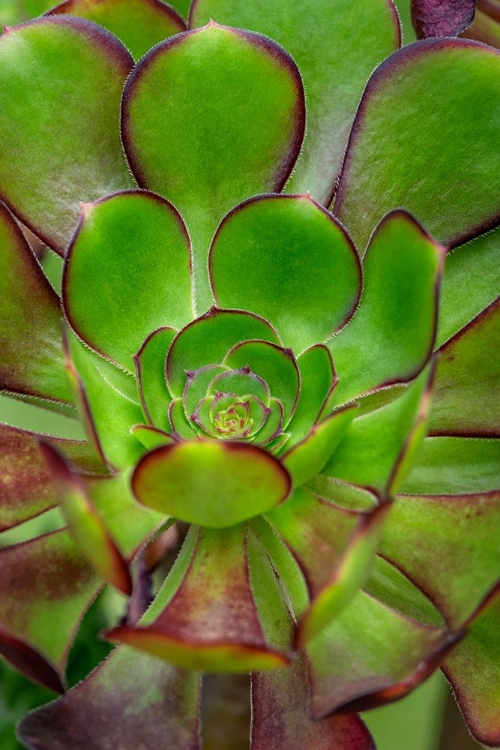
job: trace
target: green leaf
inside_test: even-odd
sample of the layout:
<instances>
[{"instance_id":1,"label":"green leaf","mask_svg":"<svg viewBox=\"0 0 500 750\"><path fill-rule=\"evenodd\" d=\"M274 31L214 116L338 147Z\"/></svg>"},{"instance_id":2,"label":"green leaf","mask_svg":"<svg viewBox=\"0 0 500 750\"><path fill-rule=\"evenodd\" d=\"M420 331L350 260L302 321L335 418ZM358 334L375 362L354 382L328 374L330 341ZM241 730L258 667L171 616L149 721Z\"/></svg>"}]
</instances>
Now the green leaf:
<instances>
[{"instance_id":1,"label":"green leaf","mask_svg":"<svg viewBox=\"0 0 500 750\"><path fill-rule=\"evenodd\" d=\"M136 394L135 384L131 375L127 374L85 347L72 333L68 330L67 351L67 368L73 382L79 408L80 415L89 439L111 467L121 469L133 465L144 452L143 448L130 432L131 427L143 421L141 408L129 390Z\"/></svg>"},{"instance_id":2,"label":"green leaf","mask_svg":"<svg viewBox=\"0 0 500 750\"><path fill-rule=\"evenodd\" d=\"M407 388L403 394L385 406L356 419L323 471L327 475L367 488L382 496L389 494L398 489L407 472L424 437L428 412L430 392L432 385L432 369L426 368Z\"/></svg>"},{"instance_id":3,"label":"green leaf","mask_svg":"<svg viewBox=\"0 0 500 750\"><path fill-rule=\"evenodd\" d=\"M500 492L479 494L423 497L402 495L397 497L385 527L381 547L382 554L396 565L414 582L418 585L435 604L453 629L458 631L499 577L500 563Z\"/></svg>"},{"instance_id":4,"label":"green leaf","mask_svg":"<svg viewBox=\"0 0 500 750\"><path fill-rule=\"evenodd\" d=\"M175 440L172 435L157 428L146 425L137 425L131 428L131 433L140 441L142 445L149 450L161 446L159 445L171 444L175 442Z\"/></svg>"},{"instance_id":5,"label":"green leaf","mask_svg":"<svg viewBox=\"0 0 500 750\"><path fill-rule=\"evenodd\" d=\"M327 338L345 324L354 311L360 294L361 273L357 254L348 236L327 211L306 196L259 196L240 205L225 218L218 229L210 250L209 265L212 288L217 304L222 307L247 309L273 322L284 343L299 352Z\"/></svg>"},{"instance_id":6,"label":"green leaf","mask_svg":"<svg viewBox=\"0 0 500 750\"><path fill-rule=\"evenodd\" d=\"M200 368L194 371L187 371L185 385L182 398L186 418L190 418L201 400L206 396L208 387L213 380L217 375L227 371L227 367L223 365L211 364Z\"/></svg>"},{"instance_id":7,"label":"green leaf","mask_svg":"<svg viewBox=\"0 0 500 750\"><path fill-rule=\"evenodd\" d=\"M47 443L41 442L40 448L56 486L63 515L79 548L99 575L126 595L132 594L132 581L128 567L102 518L96 510L81 481L70 469L59 453Z\"/></svg>"},{"instance_id":8,"label":"green leaf","mask_svg":"<svg viewBox=\"0 0 500 750\"><path fill-rule=\"evenodd\" d=\"M319 419L320 415L329 416L328 402L337 381L331 354L326 346L318 344L303 352L297 359L301 382L299 398L295 412L291 421L288 426L291 436L289 445L293 445L306 437L314 423Z\"/></svg>"},{"instance_id":9,"label":"green leaf","mask_svg":"<svg viewBox=\"0 0 500 750\"><path fill-rule=\"evenodd\" d=\"M431 355L436 330L438 289L444 252L425 232L414 218L402 211L395 211L385 217L375 231L363 264L365 282L361 303L353 319L329 344L339 379L335 394L336 404L388 384L412 380Z\"/></svg>"},{"instance_id":10,"label":"green leaf","mask_svg":"<svg viewBox=\"0 0 500 750\"><path fill-rule=\"evenodd\" d=\"M1 280L0 297L0 346L2 354L0 361L0 389L19 394L71 404L71 392L64 367L64 359L62 351L62 313L59 299L44 275L38 262L13 218L4 206L0 203L0 276Z\"/></svg>"},{"instance_id":11,"label":"green leaf","mask_svg":"<svg viewBox=\"0 0 500 750\"><path fill-rule=\"evenodd\" d=\"M288 184L288 189L294 192L310 191L322 203L329 203L344 153L355 112L368 78L376 66L400 45L399 25L393 4L384 0L365 0L361 14L357 5L349 0L336 0L334 9L327 0L303 0L299 3L292 0L268 0L264 3L247 3L236 0L194 0L190 15L190 27L198 27L213 19L218 22L259 32L273 38L290 53L296 62L303 78L307 101L307 134L301 156Z\"/></svg>"},{"instance_id":12,"label":"green leaf","mask_svg":"<svg viewBox=\"0 0 500 750\"><path fill-rule=\"evenodd\" d=\"M497 297L500 284L500 268L498 262L498 255L500 248L500 227L446 253L444 270L440 294L437 345L441 345L464 327Z\"/></svg>"},{"instance_id":13,"label":"green leaf","mask_svg":"<svg viewBox=\"0 0 500 750\"><path fill-rule=\"evenodd\" d=\"M286 427L295 408L299 393L300 383L300 377L297 363L290 349L284 349L266 341L247 341L236 345L231 349L224 359L224 364L235 369L247 366L268 384L271 396L279 399L283 407L283 425Z\"/></svg>"},{"instance_id":14,"label":"green leaf","mask_svg":"<svg viewBox=\"0 0 500 750\"><path fill-rule=\"evenodd\" d=\"M169 413L170 431L176 440L193 440L196 436L194 420L192 421L188 421L184 409L182 399L178 398L173 400L170 404L169 409Z\"/></svg>"},{"instance_id":15,"label":"green leaf","mask_svg":"<svg viewBox=\"0 0 500 750\"><path fill-rule=\"evenodd\" d=\"M253 314L237 310L220 310L212 307L209 312L195 320L178 333L173 341L167 356L166 367L167 384L173 396L181 397L186 383L186 373L192 372L208 365L222 362L230 349L243 341L259 339L279 344L279 339L269 323Z\"/></svg>"},{"instance_id":16,"label":"green leaf","mask_svg":"<svg viewBox=\"0 0 500 750\"><path fill-rule=\"evenodd\" d=\"M166 596L168 602L155 619L148 612L136 628L118 627L106 634L106 638L123 642L188 669L201 669L205 671L229 671L233 672L265 669L281 666L289 661L287 656L267 645L249 581L246 539L247 533L243 525L229 529L220 530L206 529L198 530L195 549L189 567L172 599L169 587L159 593L154 607L157 612L161 599Z\"/></svg>"},{"instance_id":17,"label":"green leaf","mask_svg":"<svg viewBox=\"0 0 500 750\"><path fill-rule=\"evenodd\" d=\"M138 500L146 506L188 522L215 528L227 527L268 510L284 500L290 491L290 478L285 468L267 452L248 444L226 441L194 441L158 448L147 454L137 465L132 478L133 491Z\"/></svg>"},{"instance_id":18,"label":"green leaf","mask_svg":"<svg viewBox=\"0 0 500 750\"><path fill-rule=\"evenodd\" d=\"M22 721L19 732L22 740L26 745L44 750L75 747L75 742L82 747L97 748L105 737L112 747L139 747L143 750L155 750L165 744L165 737L175 750L192 750L197 746L199 713L198 708L200 680L198 673L179 670L163 661L121 645L86 679L57 700L27 715Z\"/></svg>"},{"instance_id":19,"label":"green leaf","mask_svg":"<svg viewBox=\"0 0 500 750\"><path fill-rule=\"evenodd\" d=\"M304 132L305 116L303 91L299 73L292 59L276 44L258 35L211 23L199 31L188 32L158 46L136 67L125 88L122 119L124 145L132 169L140 185L160 193L173 202L185 219L193 244L195 290L198 312L205 312L211 303L206 267L208 246L222 217L239 202L257 193L282 189L298 155Z\"/></svg>"},{"instance_id":20,"label":"green leaf","mask_svg":"<svg viewBox=\"0 0 500 750\"><path fill-rule=\"evenodd\" d=\"M307 648L307 657L311 679L313 696L312 705L313 716L317 719L327 716L341 708L348 711L369 709L402 698L427 678L435 669L453 642L441 629L424 625L395 611L361 591L328 628L311 641Z\"/></svg>"},{"instance_id":21,"label":"green leaf","mask_svg":"<svg viewBox=\"0 0 500 750\"><path fill-rule=\"evenodd\" d=\"M186 26L184 22L171 6L159 0L67 0L51 10L48 14L69 14L85 18L99 24L117 36L132 54L136 61L152 47L168 37L185 30Z\"/></svg>"},{"instance_id":22,"label":"green leaf","mask_svg":"<svg viewBox=\"0 0 500 750\"><path fill-rule=\"evenodd\" d=\"M295 445L282 456L283 463L290 473L294 487L303 485L321 472L337 448L356 415L356 405L349 405L334 413L321 422L313 426L311 430L303 440Z\"/></svg>"},{"instance_id":23,"label":"green leaf","mask_svg":"<svg viewBox=\"0 0 500 750\"><path fill-rule=\"evenodd\" d=\"M495 142L500 111L500 56L497 50L465 40L441 40L433 39L410 45L388 59L371 78L357 113L338 188L334 212L345 225L360 248L364 248L373 228L385 213L395 207L402 207L415 214L433 236L446 245L456 245L497 224L500 217L497 197L500 190L500 164L490 149Z\"/></svg>"},{"instance_id":24,"label":"green leaf","mask_svg":"<svg viewBox=\"0 0 500 750\"><path fill-rule=\"evenodd\" d=\"M53 689L62 692L62 683L68 652L81 619L102 586L102 579L97 575L77 548L69 532L62 530L27 542L0 550L0 562L2 567L0 609L0 652L19 669L30 677Z\"/></svg>"},{"instance_id":25,"label":"green leaf","mask_svg":"<svg viewBox=\"0 0 500 750\"><path fill-rule=\"evenodd\" d=\"M67 458L79 473L98 474L106 473L106 469L95 454L90 444L84 441L70 440L43 435L0 424L0 530L4 530L22 523L57 505L57 497L54 485L39 449L39 440L42 439Z\"/></svg>"},{"instance_id":26,"label":"green leaf","mask_svg":"<svg viewBox=\"0 0 500 750\"><path fill-rule=\"evenodd\" d=\"M482 492L498 489L498 468L500 460L500 440L491 440L471 438L445 437L432 437L425 439L414 466L406 481L401 489L404 493L430 495L455 495Z\"/></svg>"},{"instance_id":27,"label":"green leaf","mask_svg":"<svg viewBox=\"0 0 500 750\"><path fill-rule=\"evenodd\" d=\"M180 216L168 202L151 193L133 191L109 197L84 207L77 231L68 251L63 280L63 298L66 315L72 327L89 346L128 370L133 368L132 358L148 335L166 321L173 327L180 328L192 319L193 315L190 269L190 247L187 232Z\"/></svg>"},{"instance_id":28,"label":"green leaf","mask_svg":"<svg viewBox=\"0 0 500 750\"><path fill-rule=\"evenodd\" d=\"M90 202L111 192L131 187L132 183L126 165L116 124L123 85L133 65L132 59L117 39L101 28L81 19L66 17L44 17L5 32L0 39L0 171L1 197L21 220L52 248L63 254L77 222L80 211L80 201ZM15 154L15 170L12 169L12 154Z\"/></svg>"},{"instance_id":29,"label":"green leaf","mask_svg":"<svg viewBox=\"0 0 500 750\"><path fill-rule=\"evenodd\" d=\"M148 336L134 358L138 387L144 414L148 422L158 428L169 430L168 410L171 398L167 388L165 376L166 356L171 343L176 334L175 330L168 327L156 329Z\"/></svg>"},{"instance_id":30,"label":"green leaf","mask_svg":"<svg viewBox=\"0 0 500 750\"><path fill-rule=\"evenodd\" d=\"M484 608L478 615L464 639L445 660L442 668L452 686L456 699L471 732L476 740L489 746L497 746L500 742L500 686L497 678L500 667L500 642L498 638L498 624L500 616L500 590L498 587Z\"/></svg>"},{"instance_id":31,"label":"green leaf","mask_svg":"<svg viewBox=\"0 0 500 750\"><path fill-rule=\"evenodd\" d=\"M269 748L285 748L289 750L303 750L307 748L318 750L348 750L354 748L358 750L372 750L373 742L366 728L357 715L336 715L319 722L312 719L309 709L310 697L308 689L308 677L304 657L301 653L290 666L262 673L252 673L252 701L253 713L251 743L252 750L269 750Z\"/></svg>"},{"instance_id":32,"label":"green leaf","mask_svg":"<svg viewBox=\"0 0 500 750\"><path fill-rule=\"evenodd\" d=\"M500 359L497 348L500 337L500 299L482 312L438 350L439 354L429 425L430 435L459 435L481 437L500 437L500 409L498 405L498 387L500 380Z\"/></svg>"},{"instance_id":33,"label":"green leaf","mask_svg":"<svg viewBox=\"0 0 500 750\"><path fill-rule=\"evenodd\" d=\"M332 622L351 601L360 588L364 585L368 577L379 541L390 504L385 503L370 513L362 516L352 533L341 559L327 582L316 595L312 601L310 607L301 620L298 633L297 644L303 646Z\"/></svg>"},{"instance_id":34,"label":"green leaf","mask_svg":"<svg viewBox=\"0 0 500 750\"><path fill-rule=\"evenodd\" d=\"M242 397L249 395L253 395L263 403L268 404L270 396L269 386L262 378L249 370L248 366L245 366L239 370L229 370L216 375L210 384L207 390L207 396L216 396L217 393L224 394L233 394L237 396Z\"/></svg>"}]
</instances>

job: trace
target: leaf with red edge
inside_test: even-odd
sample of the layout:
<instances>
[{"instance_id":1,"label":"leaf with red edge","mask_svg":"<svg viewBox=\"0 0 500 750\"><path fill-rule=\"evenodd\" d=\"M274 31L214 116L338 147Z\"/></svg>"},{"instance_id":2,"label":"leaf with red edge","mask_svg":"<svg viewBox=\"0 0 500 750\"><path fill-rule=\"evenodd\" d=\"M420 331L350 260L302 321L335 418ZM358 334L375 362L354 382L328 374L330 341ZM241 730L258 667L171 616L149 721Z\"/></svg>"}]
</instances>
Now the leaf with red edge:
<instances>
[{"instance_id":1,"label":"leaf with red edge","mask_svg":"<svg viewBox=\"0 0 500 750\"><path fill-rule=\"evenodd\" d=\"M1 197L21 220L52 248L63 254L76 224L80 211L80 201L89 202L114 191L126 189L133 186L122 151L117 122L123 85L133 65L133 61L126 49L113 35L91 22L67 16L42 17L9 30L0 37L0 171ZM15 154L15 169L12 168L12 154Z\"/></svg>"},{"instance_id":2,"label":"leaf with red edge","mask_svg":"<svg viewBox=\"0 0 500 750\"><path fill-rule=\"evenodd\" d=\"M429 427L429 435L450 435L470 437L500 437L500 408L498 396L498 389L500 381L500 358L497 345L500 340L500 299L484 310L465 327L443 345L438 351L439 356L433 393Z\"/></svg>"},{"instance_id":3,"label":"leaf with red edge","mask_svg":"<svg viewBox=\"0 0 500 750\"><path fill-rule=\"evenodd\" d=\"M91 445L84 441L68 440L43 435L0 424L0 531L13 527L55 506L57 502L55 487L46 467L38 445L38 440L42 438L64 455L80 474L105 474L107 470L95 454Z\"/></svg>"},{"instance_id":4,"label":"leaf with red edge","mask_svg":"<svg viewBox=\"0 0 500 750\"><path fill-rule=\"evenodd\" d=\"M33 711L22 720L19 729L20 738L30 750L65 750L81 748L103 748L103 742L110 748L140 748L144 750L157 750L166 744L176 750L198 750L199 698L199 674L180 670L164 662L121 645L86 679L56 701Z\"/></svg>"},{"instance_id":5,"label":"leaf with red edge","mask_svg":"<svg viewBox=\"0 0 500 750\"><path fill-rule=\"evenodd\" d=\"M364 710L388 703L403 697L431 675L456 640L449 636L441 629L422 624L395 611L361 591L347 608L343 610L327 629L317 636L307 647L307 659L311 676L313 697L313 713L316 718L322 718L338 710Z\"/></svg>"},{"instance_id":6,"label":"leaf with red edge","mask_svg":"<svg viewBox=\"0 0 500 750\"><path fill-rule=\"evenodd\" d=\"M411 10L412 22L417 34L418 39L423 39L429 37L456 37L471 24L474 18L475 0L411 0Z\"/></svg>"},{"instance_id":7,"label":"leaf with red edge","mask_svg":"<svg viewBox=\"0 0 500 750\"><path fill-rule=\"evenodd\" d=\"M381 552L421 588L441 612L450 626L456 629L462 626L498 578L500 569L500 492L449 496L413 496L399 495L396 499L384 529L381 545Z\"/></svg>"},{"instance_id":8,"label":"leaf with red edge","mask_svg":"<svg viewBox=\"0 0 500 750\"><path fill-rule=\"evenodd\" d=\"M339 183L334 212L346 227L360 249L364 248L374 227L387 211L400 207L412 212L438 241L448 246L455 246L499 223L500 164L498 152L492 150L492 143L496 142L500 112L500 54L498 50L463 39L429 39L404 48L387 59L373 74L366 88L356 116ZM369 196L369 200L360 200L360 196Z\"/></svg>"},{"instance_id":9,"label":"leaf with red edge","mask_svg":"<svg viewBox=\"0 0 500 750\"><path fill-rule=\"evenodd\" d=\"M123 642L183 667L208 671L238 671L259 670L277 667L287 663L288 656L267 644L250 584L246 545L246 529L241 525L230 529L218 530L192 528L185 543L192 546L192 555L183 562L184 570L180 576L174 568L155 601L137 627L117 627L105 635L108 639Z\"/></svg>"},{"instance_id":10,"label":"leaf with red edge","mask_svg":"<svg viewBox=\"0 0 500 750\"><path fill-rule=\"evenodd\" d=\"M138 387L144 414L150 424L162 429L169 430L168 408L171 400L167 387L165 377L165 366L167 353L171 343L177 332L169 327L163 327L152 332L145 340L134 358Z\"/></svg>"},{"instance_id":11,"label":"leaf with red edge","mask_svg":"<svg viewBox=\"0 0 500 750\"><path fill-rule=\"evenodd\" d=\"M72 405L71 390L65 373L61 334L62 312L59 299L47 280L16 222L4 206L0 202L0 349L2 353L0 360L0 389L28 396L51 400Z\"/></svg>"},{"instance_id":12,"label":"leaf with red edge","mask_svg":"<svg viewBox=\"0 0 500 750\"><path fill-rule=\"evenodd\" d=\"M500 746L500 684L498 677L500 670L500 640L498 636L498 627L500 620L500 585L497 585L488 598L484 607L479 608L467 634L462 641L443 663L442 668L452 686L456 699L471 732L478 742L491 746Z\"/></svg>"},{"instance_id":13,"label":"leaf with red edge","mask_svg":"<svg viewBox=\"0 0 500 750\"><path fill-rule=\"evenodd\" d=\"M57 488L63 514L77 544L82 552L99 575L126 595L132 594L132 581L129 569L114 541L104 521L95 508L81 480L70 469L58 452L47 443L41 442L40 448Z\"/></svg>"},{"instance_id":14,"label":"leaf with red edge","mask_svg":"<svg viewBox=\"0 0 500 750\"><path fill-rule=\"evenodd\" d=\"M289 667L252 675L252 727L251 744L252 750L303 750L307 748L314 750L374 750L373 740L360 718L353 714L341 714L318 721L313 720L310 709L309 681L302 652Z\"/></svg>"},{"instance_id":15,"label":"leaf with red edge","mask_svg":"<svg viewBox=\"0 0 500 750\"><path fill-rule=\"evenodd\" d=\"M124 146L132 169L140 185L163 195L176 206L185 220L193 243L194 282L198 312L205 312L212 304L207 272L207 253L213 234L225 214L244 199L259 193L281 189L289 176L300 149L305 127L305 107L302 83L296 65L286 52L272 40L250 32L211 23L199 30L186 32L160 44L139 62L126 85L123 98L122 125Z\"/></svg>"},{"instance_id":16,"label":"leaf with red edge","mask_svg":"<svg viewBox=\"0 0 500 750\"><path fill-rule=\"evenodd\" d=\"M69 14L85 18L99 24L117 36L132 54L136 60L143 56L153 46L167 38L186 29L186 24L173 8L160 0L67 0L49 11L49 15L60 14Z\"/></svg>"},{"instance_id":17,"label":"leaf with red edge","mask_svg":"<svg viewBox=\"0 0 500 750\"><path fill-rule=\"evenodd\" d=\"M0 550L0 652L16 666L32 678L53 689L60 689L64 679L64 671L70 646L82 617L104 583L77 548L69 532L62 530L21 544Z\"/></svg>"}]
</instances>

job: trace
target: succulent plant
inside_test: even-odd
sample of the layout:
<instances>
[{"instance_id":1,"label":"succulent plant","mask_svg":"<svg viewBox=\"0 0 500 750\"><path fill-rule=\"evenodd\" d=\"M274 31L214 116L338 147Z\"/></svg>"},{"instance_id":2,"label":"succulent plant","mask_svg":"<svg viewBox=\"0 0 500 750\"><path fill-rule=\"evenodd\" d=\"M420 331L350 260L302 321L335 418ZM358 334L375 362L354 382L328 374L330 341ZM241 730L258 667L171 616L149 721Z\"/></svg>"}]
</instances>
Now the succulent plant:
<instances>
[{"instance_id":1,"label":"succulent plant","mask_svg":"<svg viewBox=\"0 0 500 750\"><path fill-rule=\"evenodd\" d=\"M18 670L63 694L68 653L84 613L106 584L130 597L127 612L104 636L118 646L87 679L24 719L19 730L24 746L38 750L172 747L181 750L199 747L201 675L251 675L252 749L369 749L373 740L356 712L402 698L441 666L476 739L499 747L500 500L497 383L499 197L500 55L494 48L466 40L432 38L402 49L397 13L389 0L349 2L194 0L187 27L178 12L156 0L68 0L39 19L5 30L0 39L0 242L1 387L7 394L82 421L87 439L72 440L1 426L0 523L5 530L60 506L67 527L0 550L0 651ZM151 592L145 557L172 527L183 542L161 585ZM25 226L64 260L61 297L55 292L25 238ZM228 723L220 679L203 716ZM466 24L453 16L444 33L458 34Z\"/></svg>"}]
</instances>

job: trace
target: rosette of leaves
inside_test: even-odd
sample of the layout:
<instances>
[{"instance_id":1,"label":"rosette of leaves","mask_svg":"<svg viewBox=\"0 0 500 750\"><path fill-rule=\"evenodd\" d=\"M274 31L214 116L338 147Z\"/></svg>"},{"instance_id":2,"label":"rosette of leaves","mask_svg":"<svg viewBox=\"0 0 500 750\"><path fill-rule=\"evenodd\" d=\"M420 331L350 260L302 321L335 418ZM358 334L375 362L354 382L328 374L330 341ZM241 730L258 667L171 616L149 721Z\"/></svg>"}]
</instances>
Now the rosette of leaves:
<instances>
[{"instance_id":1,"label":"rosette of leaves","mask_svg":"<svg viewBox=\"0 0 500 750\"><path fill-rule=\"evenodd\" d=\"M4 32L0 40L0 197L2 356L0 382L7 393L81 419L88 439L75 442L3 425L1 520L5 530L60 505L68 527L1 550L0 650L21 672L62 693L67 656L83 613L106 583L131 597L127 614L105 636L119 645L87 679L23 721L19 734L28 748L198 747L200 673L251 673L252 748L372 748L372 740L355 712L403 697L441 665L477 738L500 745L498 676L499 542L497 359L493 343L499 326L495 258L499 235L500 155L494 150L500 119L500 57L494 49L460 39L427 40L402 49L395 9L385 0L367 0L362 20L352 3L245 3L199 0L191 7L189 28L158 44L135 65L125 46L158 26L172 12L156 3L64 3L47 16ZM139 562L153 537L176 522L186 533L178 556L150 606ZM55 293L24 238L21 223L64 258L62 296ZM225 710L214 693L203 716L208 726ZM122 25L113 27L123 41L102 28L107 12Z\"/></svg>"}]
</instances>

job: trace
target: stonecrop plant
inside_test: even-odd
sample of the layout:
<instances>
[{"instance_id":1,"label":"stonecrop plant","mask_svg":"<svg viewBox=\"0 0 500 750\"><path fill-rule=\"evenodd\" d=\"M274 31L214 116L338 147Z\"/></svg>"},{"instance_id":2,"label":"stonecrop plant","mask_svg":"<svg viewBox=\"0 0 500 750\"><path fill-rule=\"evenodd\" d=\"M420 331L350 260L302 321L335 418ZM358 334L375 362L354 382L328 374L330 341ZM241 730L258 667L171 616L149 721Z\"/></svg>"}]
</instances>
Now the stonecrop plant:
<instances>
[{"instance_id":1,"label":"stonecrop plant","mask_svg":"<svg viewBox=\"0 0 500 750\"><path fill-rule=\"evenodd\" d=\"M498 376L500 199L500 53L485 44L453 37L472 21L473 3L444 3L436 21L436 3L415 2L414 19L421 36L441 35L402 48L398 16L391 1L194 0L186 23L187 2L174 10L158 0L68 0L41 17L4 30L0 38L0 387L9 395L82 421L87 440L72 440L1 425L0 522L5 531L59 506L67 527L0 549L0 653L25 675L64 695L27 715L18 728L21 741L31 750L199 748L202 674L251 673L251 750L370 750L374 743L357 712L404 697L440 667L448 678L471 732L480 742L500 747L500 517ZM106 584L130 598L128 609L102 637L118 645L86 679L65 692L65 667L75 634L88 607ZM144 560L174 526L181 541L163 581L151 592ZM34 237L64 259L61 296L53 289L27 239ZM216 720L226 721L222 698Z\"/></svg>"}]
</instances>

